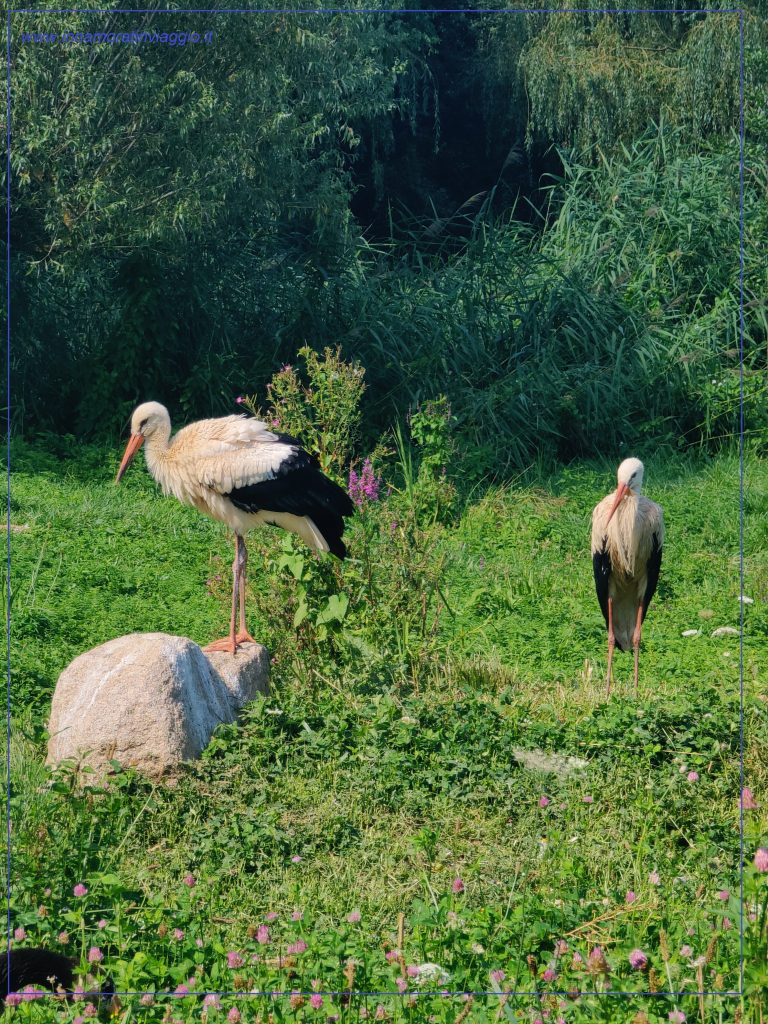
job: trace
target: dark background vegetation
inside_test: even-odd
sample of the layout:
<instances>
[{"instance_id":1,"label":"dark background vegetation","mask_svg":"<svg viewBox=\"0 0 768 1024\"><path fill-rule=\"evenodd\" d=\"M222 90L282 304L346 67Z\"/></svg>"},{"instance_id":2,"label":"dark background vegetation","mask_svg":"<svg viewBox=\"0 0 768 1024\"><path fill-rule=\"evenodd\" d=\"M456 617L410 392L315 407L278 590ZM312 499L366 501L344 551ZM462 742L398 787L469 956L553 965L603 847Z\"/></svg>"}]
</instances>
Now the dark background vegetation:
<instances>
[{"instance_id":1,"label":"dark background vegetation","mask_svg":"<svg viewBox=\"0 0 768 1024\"><path fill-rule=\"evenodd\" d=\"M738 428L739 219L738 190L739 17L733 14L548 14L534 1L528 13L414 13L199 15L14 15L12 149L12 405L15 430L115 439L135 403L153 397L168 404L176 421L232 411L237 394L261 392L274 371L301 347L333 344L367 368L367 424L373 434L423 400L447 393L467 449L482 473L526 464L534 453L563 458L614 449L619 439L717 447ZM766 282L758 247L768 225L765 211L768 53L763 3L746 5L745 366L749 436L759 438L765 426ZM179 47L22 45L23 31L176 30L215 30L214 44Z\"/></svg>"}]
</instances>

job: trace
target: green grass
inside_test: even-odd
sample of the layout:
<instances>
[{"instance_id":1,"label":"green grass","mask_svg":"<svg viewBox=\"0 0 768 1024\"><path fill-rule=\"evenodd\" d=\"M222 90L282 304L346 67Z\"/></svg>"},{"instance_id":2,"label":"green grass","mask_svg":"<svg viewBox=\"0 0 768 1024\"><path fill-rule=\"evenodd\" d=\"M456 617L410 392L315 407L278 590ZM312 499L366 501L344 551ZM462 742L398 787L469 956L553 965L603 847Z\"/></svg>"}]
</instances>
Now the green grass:
<instances>
[{"instance_id":1,"label":"green grass","mask_svg":"<svg viewBox=\"0 0 768 1024\"><path fill-rule=\"evenodd\" d=\"M93 448L47 456L40 447L15 446L13 469L13 540L13 920L34 940L50 942L67 926L76 955L98 943L119 985L171 991L199 965L200 988L231 987L225 950L263 951L248 934L270 911L280 915L271 929L287 943L304 927L313 966L274 978L270 987L297 988L318 977L326 988L346 988L342 970L347 955L359 959L358 980L391 991L400 968L385 963L382 948L396 946L398 914L404 913L407 963L437 962L451 973L450 989L489 988L488 970L505 970L504 987L534 985L526 956L538 959L537 986L559 938L584 955L598 942L608 952L614 989L647 989L650 975L627 968L627 953L638 946L648 954L660 988L697 987L696 973L678 950L687 943L701 956L718 935L702 978L706 987L738 988L738 905L716 899L719 889L738 893L738 641L709 635L717 625L739 625L738 462L647 456L647 493L664 505L667 531L661 582L644 630L639 697L633 696L631 657L616 655L614 694L604 696L605 630L593 589L589 548L590 509L613 485L615 466L579 463L473 497L447 526L430 525L406 535L402 495L367 510L351 527L349 560L340 573L310 559L303 582L312 608L332 586L350 593L349 616L325 639L290 626L296 579L275 569L276 557L293 546L271 531L251 542L252 624L276 654L270 697L247 707L238 726L222 727L201 760L183 769L173 784L154 786L128 773L117 775L108 793L78 792L65 774L48 786L44 725L57 675L77 653L125 632L164 630L204 642L225 631L230 542L222 528L159 494L141 466L116 489L112 484L118 453ZM748 783L765 806L766 691L759 675L768 618L768 473L760 461L747 462L745 559L746 589L745 676ZM512 753L522 747L584 758L587 768L564 778L522 768ZM562 1010L566 1020L628 1020L620 1000L601 1005L585 999ZM437 1002L409 1008L397 997L390 1012L454 1020L463 1007ZM440 596L414 574L426 554L441 565ZM557 986L599 988L604 979L558 969ZM763 808L747 817L749 857L767 830ZM706 1020L732 1020L735 1003L708 999ZM666 1020L675 1000L637 1001L653 1020ZM422 590L430 602L423 636L401 624L417 621ZM477 1021L495 1015L498 1001L492 996L471 1010ZM87 880L88 907L76 906L71 887ZM191 871L199 884L189 892L180 880ZM687 1019L698 1019L699 1003L691 998ZM186 931L179 944L168 937L174 926ZM301 925L289 921L295 908L305 912ZM192 999L185 1018L200 1019ZM356 908L360 925L343 923ZM458 876L466 890L451 893Z\"/></svg>"}]
</instances>

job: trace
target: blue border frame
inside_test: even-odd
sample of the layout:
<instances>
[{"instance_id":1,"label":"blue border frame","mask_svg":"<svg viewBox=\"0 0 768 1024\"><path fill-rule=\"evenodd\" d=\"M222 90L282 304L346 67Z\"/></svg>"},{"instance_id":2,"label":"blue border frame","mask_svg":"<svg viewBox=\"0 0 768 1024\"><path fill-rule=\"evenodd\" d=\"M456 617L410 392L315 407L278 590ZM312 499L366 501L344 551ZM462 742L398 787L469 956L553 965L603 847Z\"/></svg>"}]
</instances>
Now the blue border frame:
<instances>
[{"instance_id":1,"label":"blue border frame","mask_svg":"<svg viewBox=\"0 0 768 1024\"><path fill-rule=\"evenodd\" d=\"M744 15L742 7L705 7L697 9L672 7L548 7L537 10L521 7L466 8L446 7L414 8L332 7L318 8L258 7L254 8L228 7L149 8L144 7L85 8L79 7L9 7L7 12L6 237L5 253L6 263L6 522L7 528L6 641L6 933L8 946L6 952L7 984L10 985L10 662L10 422L10 226L11 54L11 14L407 14L738 14L738 294L738 352L739 356L738 465L739 636L738 645L739 753L738 837L739 845L739 990L602 992L579 992L580 996L671 996L690 998L699 995L744 996L744 811L741 796L744 785L744 545ZM356 996L406 996L454 998L469 995L528 996L568 996L572 992L492 991L379 991L375 992L353 991ZM158 999L201 997L210 994L242 997L311 995L315 992L271 991L265 989L251 992L228 991L183 993L127 991L115 995L153 995ZM350 994L345 991L322 991L315 994L333 996Z\"/></svg>"}]
</instances>

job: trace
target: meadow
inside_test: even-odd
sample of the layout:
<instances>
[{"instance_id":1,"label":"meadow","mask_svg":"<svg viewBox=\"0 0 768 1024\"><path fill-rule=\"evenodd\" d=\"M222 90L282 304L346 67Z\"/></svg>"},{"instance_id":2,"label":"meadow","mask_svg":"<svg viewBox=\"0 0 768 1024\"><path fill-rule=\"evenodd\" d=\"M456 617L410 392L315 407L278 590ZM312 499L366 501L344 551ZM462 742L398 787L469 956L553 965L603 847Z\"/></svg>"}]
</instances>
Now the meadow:
<instances>
[{"instance_id":1,"label":"meadow","mask_svg":"<svg viewBox=\"0 0 768 1024\"><path fill-rule=\"evenodd\" d=\"M222 528L159 494L142 465L113 487L119 450L54 438L12 449L12 925L26 944L47 944L74 954L96 988L108 974L122 993L119 1020L308 1020L339 1019L625 1021L740 1020L739 1000L729 996L664 996L654 992L733 992L739 988L739 637L710 635L717 626L739 627L738 459L653 451L646 456L646 492L664 506L668 533L661 581L644 630L639 695L633 693L630 657L616 656L614 692L605 697L605 627L594 594L588 543L591 506L615 485L614 463L533 466L504 485L465 486L441 469L452 447L447 410L437 402L373 452L377 484L348 528L350 556L342 566L312 555L278 530L251 534L250 626L273 654L271 694L248 707L237 725L220 727L201 760L159 785L118 768L104 789L64 767L51 775L44 765L47 713L56 676L77 653L125 632L160 630L207 642L227 619L230 541ZM757 667L767 628L766 466L748 456L745 489L745 567L744 714L746 778L754 794L764 793L768 719ZM767 822L762 806L745 812L747 982L757 1011L766 974L755 955L765 944L765 880L751 863ZM94 1011L48 999L5 1010L13 1019L69 1021ZM204 992L281 992L281 997L208 996Z\"/></svg>"}]
</instances>

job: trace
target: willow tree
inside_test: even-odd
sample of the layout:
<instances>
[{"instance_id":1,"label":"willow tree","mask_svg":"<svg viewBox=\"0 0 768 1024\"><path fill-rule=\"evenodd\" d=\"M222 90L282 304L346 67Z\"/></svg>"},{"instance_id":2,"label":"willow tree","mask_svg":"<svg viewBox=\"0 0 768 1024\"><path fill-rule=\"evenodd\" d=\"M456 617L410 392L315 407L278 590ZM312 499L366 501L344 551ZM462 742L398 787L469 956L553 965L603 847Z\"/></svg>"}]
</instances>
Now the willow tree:
<instances>
[{"instance_id":1,"label":"willow tree","mask_svg":"<svg viewBox=\"0 0 768 1024\"><path fill-rule=\"evenodd\" d=\"M350 215L350 163L362 130L408 110L410 77L419 70L419 27L370 10L353 15L298 16L287 12L245 15L103 14L14 15L12 47L12 200L14 407L31 420L83 432L121 421L130 405L147 393L206 412L251 385L255 375L307 338L301 319L325 301L324 282L354 247L356 229ZM87 34L137 31L148 32L150 42L87 40ZM54 32L57 42L24 42L21 34ZM201 38L170 46L167 36L182 30Z\"/></svg>"},{"instance_id":2,"label":"willow tree","mask_svg":"<svg viewBox=\"0 0 768 1024\"><path fill-rule=\"evenodd\" d=\"M542 139L563 146L614 148L641 135L652 121L686 129L691 140L713 135L726 135L738 126L739 94L739 14L721 12L697 13L681 3L679 13L627 12L618 0L609 0L599 12L546 13L546 2L528 2L529 12L492 14L475 22L488 65L491 90L496 82L507 99L506 121L511 126L525 125L529 142ZM746 44L765 35L759 3L748 5L745 14Z\"/></svg>"}]
</instances>

